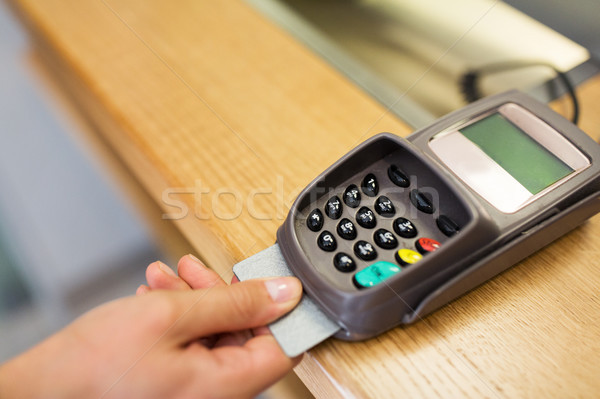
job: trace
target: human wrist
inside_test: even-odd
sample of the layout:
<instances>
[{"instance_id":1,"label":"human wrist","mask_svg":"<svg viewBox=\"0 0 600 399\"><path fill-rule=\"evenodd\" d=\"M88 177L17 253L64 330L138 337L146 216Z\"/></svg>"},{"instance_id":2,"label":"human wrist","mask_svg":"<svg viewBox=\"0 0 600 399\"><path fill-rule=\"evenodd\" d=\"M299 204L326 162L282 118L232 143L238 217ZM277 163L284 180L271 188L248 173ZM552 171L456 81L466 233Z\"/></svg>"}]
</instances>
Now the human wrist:
<instances>
[{"instance_id":1,"label":"human wrist","mask_svg":"<svg viewBox=\"0 0 600 399\"><path fill-rule=\"evenodd\" d=\"M25 384L22 378L22 374L19 370L20 366L22 354L20 357L14 358L0 365L0 398L23 398L32 397L33 392L26 392L32 389L31 384Z\"/></svg>"}]
</instances>

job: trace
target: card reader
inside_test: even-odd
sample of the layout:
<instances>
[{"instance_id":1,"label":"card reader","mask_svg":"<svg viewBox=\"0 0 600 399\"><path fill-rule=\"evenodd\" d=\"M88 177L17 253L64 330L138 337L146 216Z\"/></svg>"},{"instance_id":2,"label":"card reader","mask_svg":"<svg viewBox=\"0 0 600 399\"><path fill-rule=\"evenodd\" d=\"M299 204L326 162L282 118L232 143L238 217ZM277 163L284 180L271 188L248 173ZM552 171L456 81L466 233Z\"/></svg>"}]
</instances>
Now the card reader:
<instances>
[{"instance_id":1,"label":"card reader","mask_svg":"<svg viewBox=\"0 0 600 399\"><path fill-rule=\"evenodd\" d=\"M331 335L344 340L364 340L400 325L414 322L508 268L567 232L600 211L600 146L577 127L541 103L516 90L481 100L446 116L405 138L382 132L357 146L312 181L299 195L278 232L276 245L234 266L234 273L241 279L292 274L303 282L304 298L297 308L271 326L273 333L289 356L297 355Z\"/></svg>"}]
</instances>

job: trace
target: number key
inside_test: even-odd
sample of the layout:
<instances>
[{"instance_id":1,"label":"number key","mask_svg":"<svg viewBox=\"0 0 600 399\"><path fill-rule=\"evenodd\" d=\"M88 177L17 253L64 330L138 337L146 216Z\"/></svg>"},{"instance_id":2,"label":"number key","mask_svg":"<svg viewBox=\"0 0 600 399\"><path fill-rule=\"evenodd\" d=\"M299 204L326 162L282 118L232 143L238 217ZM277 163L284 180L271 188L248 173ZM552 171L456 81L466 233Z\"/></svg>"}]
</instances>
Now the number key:
<instances>
[{"instance_id":1,"label":"number key","mask_svg":"<svg viewBox=\"0 0 600 399\"><path fill-rule=\"evenodd\" d=\"M388 197L384 196L380 196L377 200L375 204L375 209L378 214L385 217L391 217L395 215L395 208L392 202Z\"/></svg>"},{"instance_id":2,"label":"number key","mask_svg":"<svg viewBox=\"0 0 600 399\"><path fill-rule=\"evenodd\" d=\"M404 217L401 217L394 220L393 225L394 231L399 235L404 238L415 238L418 233L416 228L412 222Z\"/></svg>"},{"instance_id":3,"label":"number key","mask_svg":"<svg viewBox=\"0 0 600 399\"><path fill-rule=\"evenodd\" d=\"M342 211L342 204L340 198L337 196L335 196L328 200L326 204L325 209L326 214L332 219L337 219L341 217Z\"/></svg>"},{"instance_id":4,"label":"number key","mask_svg":"<svg viewBox=\"0 0 600 399\"><path fill-rule=\"evenodd\" d=\"M370 174L366 175L362 182L361 186L362 190L365 194L366 195L370 197L374 197L378 194L379 190L379 186L376 177L372 173L368 173Z\"/></svg>"},{"instance_id":5,"label":"number key","mask_svg":"<svg viewBox=\"0 0 600 399\"><path fill-rule=\"evenodd\" d=\"M352 240L356 238L357 236L357 232L353 222L346 218L343 218L339 223L337 227L337 231L339 235L343 238L347 240Z\"/></svg>"},{"instance_id":6,"label":"number key","mask_svg":"<svg viewBox=\"0 0 600 399\"><path fill-rule=\"evenodd\" d=\"M361 240L354 245L354 251L357 256L363 260L367 260L366 261L375 259L377 257L377 253L373 245L365 241Z\"/></svg>"},{"instance_id":7,"label":"number key","mask_svg":"<svg viewBox=\"0 0 600 399\"><path fill-rule=\"evenodd\" d=\"M329 252L335 251L337 247L337 243L335 237L328 231L323 231L319 236L317 240L318 246L323 250Z\"/></svg>"},{"instance_id":8,"label":"number key","mask_svg":"<svg viewBox=\"0 0 600 399\"><path fill-rule=\"evenodd\" d=\"M378 229L374 234L373 238L376 244L380 247L384 249L393 249L398 246L398 242L395 236L389 231L385 229Z\"/></svg>"},{"instance_id":9,"label":"number key","mask_svg":"<svg viewBox=\"0 0 600 399\"><path fill-rule=\"evenodd\" d=\"M376 227L377 221L375 215L373 211L366 207L361 207L356 214L356 220L359 225L365 228L369 228L370 229Z\"/></svg>"},{"instance_id":10,"label":"number key","mask_svg":"<svg viewBox=\"0 0 600 399\"><path fill-rule=\"evenodd\" d=\"M361 194L357 186L353 184L353 185L348 186L343 195L344 202L348 207L355 208L359 206L360 204L361 198Z\"/></svg>"}]
</instances>

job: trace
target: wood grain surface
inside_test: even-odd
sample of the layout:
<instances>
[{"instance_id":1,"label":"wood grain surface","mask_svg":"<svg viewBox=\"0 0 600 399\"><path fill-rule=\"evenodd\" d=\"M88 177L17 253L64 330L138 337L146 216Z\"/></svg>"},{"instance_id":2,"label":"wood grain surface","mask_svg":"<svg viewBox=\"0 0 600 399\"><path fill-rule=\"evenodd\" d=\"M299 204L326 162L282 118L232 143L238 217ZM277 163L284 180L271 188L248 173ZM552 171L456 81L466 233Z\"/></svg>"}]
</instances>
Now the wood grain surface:
<instances>
[{"instance_id":1,"label":"wood grain surface","mask_svg":"<svg viewBox=\"0 0 600 399\"><path fill-rule=\"evenodd\" d=\"M12 4L27 25L45 60L104 138L193 245L200 256L227 280L234 263L271 245L294 197L312 178L355 145L381 130L407 136L409 129L326 64L241 1L89 0L12 0ZM329 340L307 354L296 372L317 397L493 397L597 397L600 387L597 364L600 353L600 310L599 287L600 218L596 218L479 288L412 326L397 329L361 344ZM600 118L596 110L600 97L600 78L588 82L578 90L582 100L582 127L596 138L600 137ZM554 106L561 110L568 107L559 102Z\"/></svg>"}]
</instances>

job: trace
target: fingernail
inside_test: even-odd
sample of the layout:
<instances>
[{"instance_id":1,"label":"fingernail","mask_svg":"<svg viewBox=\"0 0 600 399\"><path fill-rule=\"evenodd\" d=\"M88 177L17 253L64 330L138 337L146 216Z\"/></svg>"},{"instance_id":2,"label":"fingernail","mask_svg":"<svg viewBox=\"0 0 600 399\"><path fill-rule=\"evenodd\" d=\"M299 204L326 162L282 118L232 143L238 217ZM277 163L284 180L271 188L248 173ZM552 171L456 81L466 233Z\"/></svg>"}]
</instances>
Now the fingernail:
<instances>
[{"instance_id":1,"label":"fingernail","mask_svg":"<svg viewBox=\"0 0 600 399\"><path fill-rule=\"evenodd\" d=\"M157 261L159 268L165 273L171 276L176 276L175 272L168 266L160 261Z\"/></svg>"},{"instance_id":2,"label":"fingernail","mask_svg":"<svg viewBox=\"0 0 600 399\"><path fill-rule=\"evenodd\" d=\"M296 278L286 277L281 277L279 278L269 279L264 282L266 288L269 294L273 301L281 303L289 301L301 295L302 289L300 282Z\"/></svg>"},{"instance_id":3,"label":"fingernail","mask_svg":"<svg viewBox=\"0 0 600 399\"><path fill-rule=\"evenodd\" d=\"M150 290L147 286L143 285L141 285L137 288L136 293L136 295L141 295L146 294L151 291Z\"/></svg>"},{"instance_id":4,"label":"fingernail","mask_svg":"<svg viewBox=\"0 0 600 399\"><path fill-rule=\"evenodd\" d=\"M204 266L203 262L195 256L191 254L188 254L187 256L200 266Z\"/></svg>"}]
</instances>

